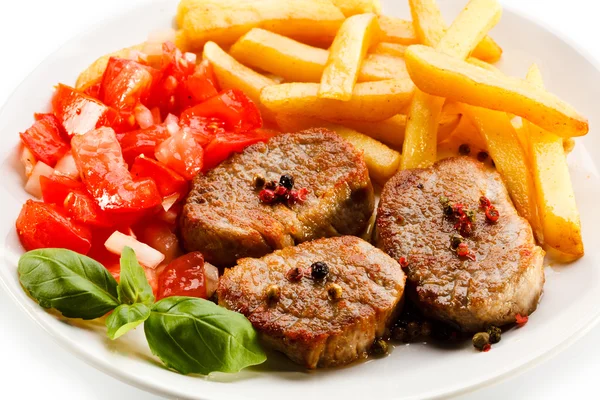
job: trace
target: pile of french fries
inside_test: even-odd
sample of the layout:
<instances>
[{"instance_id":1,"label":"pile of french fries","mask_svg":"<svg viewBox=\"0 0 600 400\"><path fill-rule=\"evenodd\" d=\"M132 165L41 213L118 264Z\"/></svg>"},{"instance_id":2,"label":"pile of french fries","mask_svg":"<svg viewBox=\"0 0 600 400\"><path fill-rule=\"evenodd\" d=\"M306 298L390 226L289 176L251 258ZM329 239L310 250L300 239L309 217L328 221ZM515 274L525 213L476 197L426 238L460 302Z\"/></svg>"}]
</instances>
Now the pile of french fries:
<instances>
[{"instance_id":1,"label":"pile of french fries","mask_svg":"<svg viewBox=\"0 0 600 400\"><path fill-rule=\"evenodd\" d=\"M573 137L588 133L588 121L565 102L545 90L539 69L533 64L526 80L506 76L492 64L502 57L502 49L487 33L499 22L502 11L497 0L471 0L451 25L447 25L435 0L409 0L412 21L382 15L379 0L181 0L178 9L176 43L181 49L202 53L202 58L211 62L222 88L240 88L261 107L265 121L286 132L322 126L334 130L362 151L374 182L383 184L400 169L430 167L449 148L458 149L461 144L470 145L471 154L488 153L502 176L518 212L529 221L539 242L567 261L583 256L580 221L565 156L574 146ZM78 88L102 72L108 55L90 67L78 80Z\"/></svg>"}]
</instances>

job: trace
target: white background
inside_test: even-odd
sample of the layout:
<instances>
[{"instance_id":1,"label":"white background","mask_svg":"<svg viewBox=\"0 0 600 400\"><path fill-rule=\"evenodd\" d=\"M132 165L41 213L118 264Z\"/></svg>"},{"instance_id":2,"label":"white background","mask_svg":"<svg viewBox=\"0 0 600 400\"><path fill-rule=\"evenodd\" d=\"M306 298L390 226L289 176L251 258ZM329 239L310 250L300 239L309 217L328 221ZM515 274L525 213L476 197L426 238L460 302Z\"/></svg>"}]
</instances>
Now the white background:
<instances>
[{"instance_id":1,"label":"white background","mask_svg":"<svg viewBox=\"0 0 600 400\"><path fill-rule=\"evenodd\" d=\"M56 399L67 400L98 399L123 400L140 399L155 400L160 398L124 384L94 369L64 350L20 310L4 291L0 288L0 399ZM70 38L97 22L140 4L153 5L150 0L26 0L14 1L2 0L0 7L0 40L2 44L0 62L0 104L4 103L15 88L40 62ZM597 390L600 371L600 327L597 327L569 349L554 358L516 377L461 397L460 400L486 399L493 400L526 399L598 398ZM563 35L573 40L593 55L596 61L600 60L600 26L597 19L597 1L590 0L503 0L504 4L547 24ZM264 395L268 398L268 387Z\"/></svg>"}]
</instances>

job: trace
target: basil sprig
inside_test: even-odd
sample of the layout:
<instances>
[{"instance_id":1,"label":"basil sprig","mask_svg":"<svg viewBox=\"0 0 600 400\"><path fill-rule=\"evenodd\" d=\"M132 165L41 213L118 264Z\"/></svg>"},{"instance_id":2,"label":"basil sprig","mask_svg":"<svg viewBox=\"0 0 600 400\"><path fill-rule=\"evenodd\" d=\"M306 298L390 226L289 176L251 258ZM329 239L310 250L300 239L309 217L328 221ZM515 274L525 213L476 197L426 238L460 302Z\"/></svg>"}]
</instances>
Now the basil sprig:
<instances>
[{"instance_id":1,"label":"basil sprig","mask_svg":"<svg viewBox=\"0 0 600 400\"><path fill-rule=\"evenodd\" d=\"M139 264L132 249L125 247L121 257L120 284L112 276L101 264L90 258L65 249L46 249L30 251L21 257L18 268L19 278L26 291L44 308L54 308L68 318L96 319L112 312L106 319L108 337L114 340L143 323L145 334L151 350L167 366L183 374L195 373L206 374L213 372L237 372L246 367L259 364L267 359L259 344L257 334L248 320L241 314L227 310L207 300L188 297L171 297L156 301L143 269Z\"/></svg>"}]
</instances>

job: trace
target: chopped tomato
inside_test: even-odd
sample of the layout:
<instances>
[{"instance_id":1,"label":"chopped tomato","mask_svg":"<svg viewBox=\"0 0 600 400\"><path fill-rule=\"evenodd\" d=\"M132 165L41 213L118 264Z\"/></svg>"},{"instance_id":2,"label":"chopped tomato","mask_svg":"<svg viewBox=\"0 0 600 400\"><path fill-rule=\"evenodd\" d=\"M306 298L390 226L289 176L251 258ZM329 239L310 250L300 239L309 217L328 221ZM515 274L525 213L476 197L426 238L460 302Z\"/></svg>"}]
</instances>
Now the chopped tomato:
<instances>
[{"instance_id":1,"label":"chopped tomato","mask_svg":"<svg viewBox=\"0 0 600 400\"><path fill-rule=\"evenodd\" d=\"M206 101L184 111L181 116L182 123L186 125L192 117L211 117L218 118L224 122L227 129L236 132L252 131L262 127L262 118L258 108L242 91L235 89L224 91Z\"/></svg>"},{"instance_id":2,"label":"chopped tomato","mask_svg":"<svg viewBox=\"0 0 600 400\"><path fill-rule=\"evenodd\" d=\"M87 254L91 247L92 235L89 229L70 220L54 205L29 200L24 204L16 223L16 228L21 242L27 251L42 248L66 248L82 254Z\"/></svg>"},{"instance_id":3,"label":"chopped tomato","mask_svg":"<svg viewBox=\"0 0 600 400\"><path fill-rule=\"evenodd\" d=\"M206 290L204 264L204 258L200 252L192 252L173 260L160 275L158 281L158 287L157 300L167 297L176 296L186 296L191 297L206 298Z\"/></svg>"},{"instance_id":4,"label":"chopped tomato","mask_svg":"<svg viewBox=\"0 0 600 400\"><path fill-rule=\"evenodd\" d=\"M222 133L226 133L225 123L221 120L217 118L213 118L192 116L186 122L183 126L188 128L191 133L198 144L204 147L212 141L217 134Z\"/></svg>"},{"instance_id":5,"label":"chopped tomato","mask_svg":"<svg viewBox=\"0 0 600 400\"><path fill-rule=\"evenodd\" d=\"M65 142L69 142L70 141L70 137L67 133L65 129L60 122L53 113L34 113L35 122L36 121L41 121L39 120L49 119L55 124L59 131L61 137Z\"/></svg>"},{"instance_id":6,"label":"chopped tomato","mask_svg":"<svg viewBox=\"0 0 600 400\"><path fill-rule=\"evenodd\" d=\"M52 102L54 113L62 125L65 129L69 136L83 134L93 129L103 126L109 126L114 122L115 116L114 111L96 99L63 84L59 84L53 97Z\"/></svg>"},{"instance_id":7,"label":"chopped tomato","mask_svg":"<svg viewBox=\"0 0 600 400\"><path fill-rule=\"evenodd\" d=\"M82 183L73 179L67 177L56 175L51 175L50 177L42 176L40 178L41 189L44 202L49 203L63 205L69 193L76 191L83 191L85 189Z\"/></svg>"},{"instance_id":8,"label":"chopped tomato","mask_svg":"<svg viewBox=\"0 0 600 400\"><path fill-rule=\"evenodd\" d=\"M80 89L83 93L96 99L100 99L100 90L102 82L102 78L101 77L81 88Z\"/></svg>"},{"instance_id":9,"label":"chopped tomato","mask_svg":"<svg viewBox=\"0 0 600 400\"><path fill-rule=\"evenodd\" d=\"M146 244L156 250L162 253L165 257L163 263L168 263L177 257L182 254L179 246L179 242L176 234L171 230L171 226L167 223L159 220L152 220L151 222L143 221L134 227L134 231L137 236L139 241Z\"/></svg>"},{"instance_id":10,"label":"chopped tomato","mask_svg":"<svg viewBox=\"0 0 600 400\"><path fill-rule=\"evenodd\" d=\"M76 221L92 226L109 227L113 225L107 213L102 211L91 196L84 191L73 191L67 195L64 201L64 206L67 213Z\"/></svg>"},{"instance_id":11,"label":"chopped tomato","mask_svg":"<svg viewBox=\"0 0 600 400\"><path fill-rule=\"evenodd\" d=\"M134 212L152 208L161 204L162 199L154 181L146 179L144 180L134 181L128 169L115 134L111 128L101 128L89 132L84 135L74 136L72 140L72 151L83 181L88 191L102 210L111 210L121 212Z\"/></svg>"},{"instance_id":12,"label":"chopped tomato","mask_svg":"<svg viewBox=\"0 0 600 400\"><path fill-rule=\"evenodd\" d=\"M130 164L134 162L135 158L142 154L148 157L154 157L156 147L171 136L165 125L154 125L148 128L128 132L122 135L119 139L121 145L124 158Z\"/></svg>"},{"instance_id":13,"label":"chopped tomato","mask_svg":"<svg viewBox=\"0 0 600 400\"><path fill-rule=\"evenodd\" d=\"M159 191L164 198L175 193L179 193L182 198L188 191L188 183L183 177L161 163L142 155L137 157L132 167L131 172L134 178L152 178L156 183Z\"/></svg>"},{"instance_id":14,"label":"chopped tomato","mask_svg":"<svg viewBox=\"0 0 600 400\"><path fill-rule=\"evenodd\" d=\"M20 134L22 140L25 145L34 155L36 159L41 161L50 166L54 167L57 161L69 151L69 144L65 142L61 136L61 128L60 123L53 114L45 114L28 129L24 132Z\"/></svg>"},{"instance_id":15,"label":"chopped tomato","mask_svg":"<svg viewBox=\"0 0 600 400\"><path fill-rule=\"evenodd\" d=\"M158 72L152 68L131 60L119 58L111 57L104 72L99 93L100 98L105 104L118 110L133 110L137 103L146 102L151 89L154 75L158 75Z\"/></svg>"},{"instance_id":16,"label":"chopped tomato","mask_svg":"<svg viewBox=\"0 0 600 400\"><path fill-rule=\"evenodd\" d=\"M194 73L188 77L177 87L176 94L176 99L178 103L178 107L183 110L196 105L214 96L218 95L216 80L211 64L205 60L197 67Z\"/></svg>"},{"instance_id":17,"label":"chopped tomato","mask_svg":"<svg viewBox=\"0 0 600 400\"><path fill-rule=\"evenodd\" d=\"M194 176L202 170L204 153L202 148L195 140L192 134L184 129L172 136L157 147L155 155L158 160L190 181Z\"/></svg>"},{"instance_id":18,"label":"chopped tomato","mask_svg":"<svg viewBox=\"0 0 600 400\"><path fill-rule=\"evenodd\" d=\"M254 132L240 133L236 134L226 133L218 133L215 137L205 149L203 171L210 170L228 158L234 153L243 151L248 146L255 143L266 141L273 135L265 131L256 131Z\"/></svg>"}]
</instances>

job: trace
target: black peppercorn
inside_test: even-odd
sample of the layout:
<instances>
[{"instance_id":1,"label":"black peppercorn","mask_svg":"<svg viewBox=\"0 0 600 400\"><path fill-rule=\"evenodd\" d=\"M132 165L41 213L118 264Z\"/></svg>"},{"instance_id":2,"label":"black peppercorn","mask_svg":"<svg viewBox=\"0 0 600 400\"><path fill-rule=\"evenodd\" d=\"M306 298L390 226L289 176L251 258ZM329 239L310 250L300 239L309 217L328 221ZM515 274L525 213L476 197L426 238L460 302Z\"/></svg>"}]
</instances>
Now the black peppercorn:
<instances>
[{"instance_id":1,"label":"black peppercorn","mask_svg":"<svg viewBox=\"0 0 600 400\"><path fill-rule=\"evenodd\" d=\"M280 179L279 184L289 190L290 190L293 188L294 184L294 177L288 174L285 174L280 177Z\"/></svg>"},{"instance_id":2,"label":"black peppercorn","mask_svg":"<svg viewBox=\"0 0 600 400\"><path fill-rule=\"evenodd\" d=\"M486 161L488 157L488 153L483 151L482 151L478 153L477 157L478 161L483 162L485 162Z\"/></svg>"},{"instance_id":3,"label":"black peppercorn","mask_svg":"<svg viewBox=\"0 0 600 400\"><path fill-rule=\"evenodd\" d=\"M458 150L460 155L466 155L470 154L471 150L469 145L467 144L461 144Z\"/></svg>"},{"instance_id":4,"label":"black peppercorn","mask_svg":"<svg viewBox=\"0 0 600 400\"><path fill-rule=\"evenodd\" d=\"M316 262L311 265L311 275L313 279L317 280L321 280L325 278L328 274L329 272L329 268L327 264L319 261L320 262Z\"/></svg>"},{"instance_id":5,"label":"black peppercorn","mask_svg":"<svg viewBox=\"0 0 600 400\"><path fill-rule=\"evenodd\" d=\"M451 243L450 246L452 250L456 250L459 246L464 240L464 238L460 235L452 235L451 239Z\"/></svg>"},{"instance_id":6,"label":"black peppercorn","mask_svg":"<svg viewBox=\"0 0 600 400\"><path fill-rule=\"evenodd\" d=\"M424 189L424 185L421 183L420 182L417 186L417 188L422 189Z\"/></svg>"}]
</instances>

